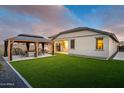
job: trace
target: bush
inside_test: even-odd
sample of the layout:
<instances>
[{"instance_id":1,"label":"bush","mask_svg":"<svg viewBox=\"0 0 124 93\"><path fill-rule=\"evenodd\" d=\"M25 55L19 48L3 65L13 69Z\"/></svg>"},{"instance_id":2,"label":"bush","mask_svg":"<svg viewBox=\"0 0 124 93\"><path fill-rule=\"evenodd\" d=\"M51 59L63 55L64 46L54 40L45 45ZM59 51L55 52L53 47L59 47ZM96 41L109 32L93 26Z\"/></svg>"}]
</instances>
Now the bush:
<instances>
[{"instance_id":1,"label":"bush","mask_svg":"<svg viewBox=\"0 0 124 93\"><path fill-rule=\"evenodd\" d=\"M26 51L21 50L23 49L17 48L13 48L13 51L12 51L14 55L17 55L26 56Z\"/></svg>"}]
</instances>

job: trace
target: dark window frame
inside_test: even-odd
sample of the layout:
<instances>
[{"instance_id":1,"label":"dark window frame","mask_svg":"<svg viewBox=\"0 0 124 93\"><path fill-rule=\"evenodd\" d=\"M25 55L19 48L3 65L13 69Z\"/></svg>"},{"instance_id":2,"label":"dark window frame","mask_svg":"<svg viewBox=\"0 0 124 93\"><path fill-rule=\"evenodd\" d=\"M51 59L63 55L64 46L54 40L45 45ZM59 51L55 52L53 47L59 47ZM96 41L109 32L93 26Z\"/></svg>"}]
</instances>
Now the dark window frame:
<instances>
[{"instance_id":1,"label":"dark window frame","mask_svg":"<svg viewBox=\"0 0 124 93\"><path fill-rule=\"evenodd\" d=\"M75 39L71 39L70 42L70 47L71 49L75 49Z\"/></svg>"}]
</instances>

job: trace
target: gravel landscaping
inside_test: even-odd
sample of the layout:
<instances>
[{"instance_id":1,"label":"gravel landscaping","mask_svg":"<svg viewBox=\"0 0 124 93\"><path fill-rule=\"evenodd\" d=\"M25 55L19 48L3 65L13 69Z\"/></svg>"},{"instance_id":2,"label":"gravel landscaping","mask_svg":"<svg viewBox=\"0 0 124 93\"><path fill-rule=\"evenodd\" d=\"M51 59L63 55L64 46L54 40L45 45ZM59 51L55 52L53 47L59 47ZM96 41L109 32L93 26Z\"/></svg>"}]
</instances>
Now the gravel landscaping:
<instances>
[{"instance_id":1,"label":"gravel landscaping","mask_svg":"<svg viewBox=\"0 0 124 93\"><path fill-rule=\"evenodd\" d=\"M0 71L0 88L27 88L27 86L20 78L10 67L6 62L5 63L1 56L0 55L0 65L1 63L0 68L1 68Z\"/></svg>"}]
</instances>

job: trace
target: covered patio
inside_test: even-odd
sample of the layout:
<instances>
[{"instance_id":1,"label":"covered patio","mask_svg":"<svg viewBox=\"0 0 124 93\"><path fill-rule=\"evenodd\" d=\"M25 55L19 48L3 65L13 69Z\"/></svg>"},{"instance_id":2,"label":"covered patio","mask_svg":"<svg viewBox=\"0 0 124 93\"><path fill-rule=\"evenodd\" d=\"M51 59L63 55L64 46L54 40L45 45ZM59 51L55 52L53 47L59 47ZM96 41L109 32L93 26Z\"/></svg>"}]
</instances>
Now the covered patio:
<instances>
[{"instance_id":1,"label":"covered patio","mask_svg":"<svg viewBox=\"0 0 124 93\"><path fill-rule=\"evenodd\" d=\"M54 41L54 48L56 49L54 49L56 53L68 54L68 48L69 48L68 44L68 40L64 39L62 39Z\"/></svg>"},{"instance_id":2,"label":"covered patio","mask_svg":"<svg viewBox=\"0 0 124 93\"><path fill-rule=\"evenodd\" d=\"M54 43L50 40L44 37L40 36L33 35L23 34L19 34L18 36L6 39L4 42L4 59L8 61L8 62L21 60L30 59L42 57L45 57L54 55ZM14 51L16 52L20 50L19 49L20 49L24 50L24 45L25 46L25 51L22 52L23 56L19 54L17 56L16 53L14 53ZM18 45L16 44L22 44L23 46L22 45L17 51L17 47L16 50L14 47ZM34 49L31 49L31 48L33 45ZM33 55L30 55L31 54Z\"/></svg>"}]
</instances>

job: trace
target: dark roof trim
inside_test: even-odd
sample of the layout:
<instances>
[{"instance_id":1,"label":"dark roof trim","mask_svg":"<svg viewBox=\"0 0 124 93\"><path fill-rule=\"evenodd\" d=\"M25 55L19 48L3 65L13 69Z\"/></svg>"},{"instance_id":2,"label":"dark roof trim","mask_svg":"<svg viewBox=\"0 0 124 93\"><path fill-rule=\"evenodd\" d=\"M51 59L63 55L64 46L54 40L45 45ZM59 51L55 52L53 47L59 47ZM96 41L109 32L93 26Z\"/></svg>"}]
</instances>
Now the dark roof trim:
<instances>
[{"instance_id":1,"label":"dark roof trim","mask_svg":"<svg viewBox=\"0 0 124 93\"><path fill-rule=\"evenodd\" d=\"M44 37L36 35L24 34L19 34L18 36L30 37L39 38L44 38Z\"/></svg>"},{"instance_id":2,"label":"dark roof trim","mask_svg":"<svg viewBox=\"0 0 124 93\"><path fill-rule=\"evenodd\" d=\"M85 27L80 27L76 28L69 30L61 32L56 35L50 37L48 37L53 39L51 40L53 40L59 36L60 35L70 33L76 32L79 31L77 32L81 31L85 31L86 30L91 31L102 34L107 35L117 42L119 42L119 41L114 33L112 33L104 31L91 28Z\"/></svg>"}]
</instances>

